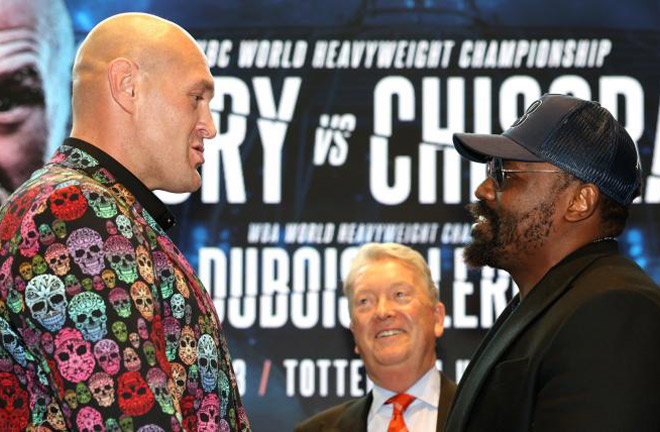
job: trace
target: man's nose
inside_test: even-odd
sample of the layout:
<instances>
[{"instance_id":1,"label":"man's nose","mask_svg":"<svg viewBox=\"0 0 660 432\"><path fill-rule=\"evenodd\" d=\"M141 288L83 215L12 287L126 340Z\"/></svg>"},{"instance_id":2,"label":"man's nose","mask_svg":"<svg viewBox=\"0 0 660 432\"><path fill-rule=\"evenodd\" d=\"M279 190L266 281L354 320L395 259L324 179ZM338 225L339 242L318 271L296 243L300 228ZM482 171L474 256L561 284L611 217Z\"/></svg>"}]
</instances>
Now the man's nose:
<instances>
[{"instance_id":1,"label":"man's nose","mask_svg":"<svg viewBox=\"0 0 660 432\"><path fill-rule=\"evenodd\" d=\"M378 299L376 306L376 316L381 319L385 319L392 315L392 305L390 301L386 297L382 297Z\"/></svg>"},{"instance_id":2,"label":"man's nose","mask_svg":"<svg viewBox=\"0 0 660 432\"><path fill-rule=\"evenodd\" d=\"M476 198L482 201L490 201L495 200L496 196L496 191L495 182L492 178L488 177L477 187L474 193Z\"/></svg>"},{"instance_id":3,"label":"man's nose","mask_svg":"<svg viewBox=\"0 0 660 432\"><path fill-rule=\"evenodd\" d=\"M206 107L202 116L200 120L200 130L202 137L206 139L210 139L214 138L217 134L217 130L213 116L211 112L210 107Z\"/></svg>"}]
</instances>

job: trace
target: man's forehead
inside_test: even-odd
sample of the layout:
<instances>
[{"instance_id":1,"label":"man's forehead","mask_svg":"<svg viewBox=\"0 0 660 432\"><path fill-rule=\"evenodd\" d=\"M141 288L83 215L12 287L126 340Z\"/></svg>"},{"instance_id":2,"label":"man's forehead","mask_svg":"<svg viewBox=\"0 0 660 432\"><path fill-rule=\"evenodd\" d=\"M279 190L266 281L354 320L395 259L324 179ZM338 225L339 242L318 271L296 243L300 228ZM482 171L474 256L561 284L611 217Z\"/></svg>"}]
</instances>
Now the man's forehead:
<instances>
[{"instance_id":1,"label":"man's forehead","mask_svg":"<svg viewBox=\"0 0 660 432\"><path fill-rule=\"evenodd\" d=\"M39 70L39 65L43 58L40 51L40 46L36 33L25 28L20 29L4 30L0 29L0 74L12 73L17 70L27 67L34 67Z\"/></svg>"},{"instance_id":2,"label":"man's forehead","mask_svg":"<svg viewBox=\"0 0 660 432\"><path fill-rule=\"evenodd\" d=\"M38 12L39 6L44 7L48 7L48 2L44 2L39 0L0 0L0 30L25 27L36 31L38 24Z\"/></svg>"}]
</instances>

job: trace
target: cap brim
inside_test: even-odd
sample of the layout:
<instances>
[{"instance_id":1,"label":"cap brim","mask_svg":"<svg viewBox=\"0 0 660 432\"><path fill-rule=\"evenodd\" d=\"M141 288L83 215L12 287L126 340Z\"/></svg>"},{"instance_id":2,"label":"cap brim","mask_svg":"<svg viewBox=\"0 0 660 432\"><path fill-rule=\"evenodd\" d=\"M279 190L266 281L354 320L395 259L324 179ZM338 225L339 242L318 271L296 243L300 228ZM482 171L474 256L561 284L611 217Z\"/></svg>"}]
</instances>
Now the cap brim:
<instances>
[{"instance_id":1,"label":"cap brim","mask_svg":"<svg viewBox=\"0 0 660 432\"><path fill-rule=\"evenodd\" d=\"M456 149L462 156L472 161L484 163L493 158L531 162L543 162L544 160L536 156L514 141L503 135L480 134L466 133L455 133L453 136L453 142Z\"/></svg>"}]
</instances>

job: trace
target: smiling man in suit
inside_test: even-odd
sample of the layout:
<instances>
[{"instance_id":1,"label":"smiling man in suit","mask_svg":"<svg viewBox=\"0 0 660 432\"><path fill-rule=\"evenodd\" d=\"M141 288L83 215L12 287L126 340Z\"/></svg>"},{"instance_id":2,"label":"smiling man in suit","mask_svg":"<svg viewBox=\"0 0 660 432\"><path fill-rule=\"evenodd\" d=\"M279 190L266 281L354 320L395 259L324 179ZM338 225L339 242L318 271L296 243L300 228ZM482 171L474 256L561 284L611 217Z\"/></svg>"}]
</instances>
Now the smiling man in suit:
<instances>
[{"instance_id":1,"label":"smiling man in suit","mask_svg":"<svg viewBox=\"0 0 660 432\"><path fill-rule=\"evenodd\" d=\"M351 320L350 328L354 336L357 352L362 358L369 378L374 382L374 388L367 396L333 407L303 422L295 429L299 432L326 431L412 432L417 431L442 431L456 385L436 369L435 341L443 332L444 306L440 301L427 264L419 253L403 245L391 243L371 243L362 246L353 262L344 285L344 291L349 301Z\"/></svg>"},{"instance_id":2,"label":"smiling man in suit","mask_svg":"<svg viewBox=\"0 0 660 432\"><path fill-rule=\"evenodd\" d=\"M622 126L600 104L562 95L544 95L509 129L501 135L454 134L455 148L468 160L487 163L488 178L474 192L479 202L468 206L476 220L472 243L465 249L465 261L474 266L486 265L508 271L520 290L486 336L461 380L447 424L447 431L522 431L660 431L660 292L657 286L635 263L619 254L617 240L625 225L630 204L641 190L641 168L635 144Z\"/></svg>"}]
</instances>

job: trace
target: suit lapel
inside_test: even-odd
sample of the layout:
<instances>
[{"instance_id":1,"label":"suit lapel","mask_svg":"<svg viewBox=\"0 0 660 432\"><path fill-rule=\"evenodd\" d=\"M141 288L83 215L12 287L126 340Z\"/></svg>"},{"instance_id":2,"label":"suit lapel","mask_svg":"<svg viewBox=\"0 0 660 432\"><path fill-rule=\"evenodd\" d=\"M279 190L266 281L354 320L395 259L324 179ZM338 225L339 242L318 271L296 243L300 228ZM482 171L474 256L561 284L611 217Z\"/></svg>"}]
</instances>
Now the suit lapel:
<instances>
[{"instance_id":1,"label":"suit lapel","mask_svg":"<svg viewBox=\"0 0 660 432\"><path fill-rule=\"evenodd\" d=\"M372 392L369 392L367 396L360 399L353 403L343 412L337 422L337 432L367 432L367 422L369 410L373 399Z\"/></svg>"},{"instance_id":2,"label":"suit lapel","mask_svg":"<svg viewBox=\"0 0 660 432\"><path fill-rule=\"evenodd\" d=\"M440 397L438 407L438 413L436 425L436 431L440 432L444 431L444 426L448 416L455 392L454 384L446 378L444 374L440 371L440 377L441 381L440 388Z\"/></svg>"},{"instance_id":3,"label":"suit lapel","mask_svg":"<svg viewBox=\"0 0 660 432\"><path fill-rule=\"evenodd\" d=\"M525 300L521 302L516 309L514 300L509 304L487 336L477 351L463 377L459 386L449 418L446 430L451 432L464 430L469 418L469 414L485 380L500 357L504 352L536 317L540 315L560 297L569 287L572 281L594 261L606 253L578 255L554 271L550 271L542 281L530 292Z\"/></svg>"}]
</instances>

